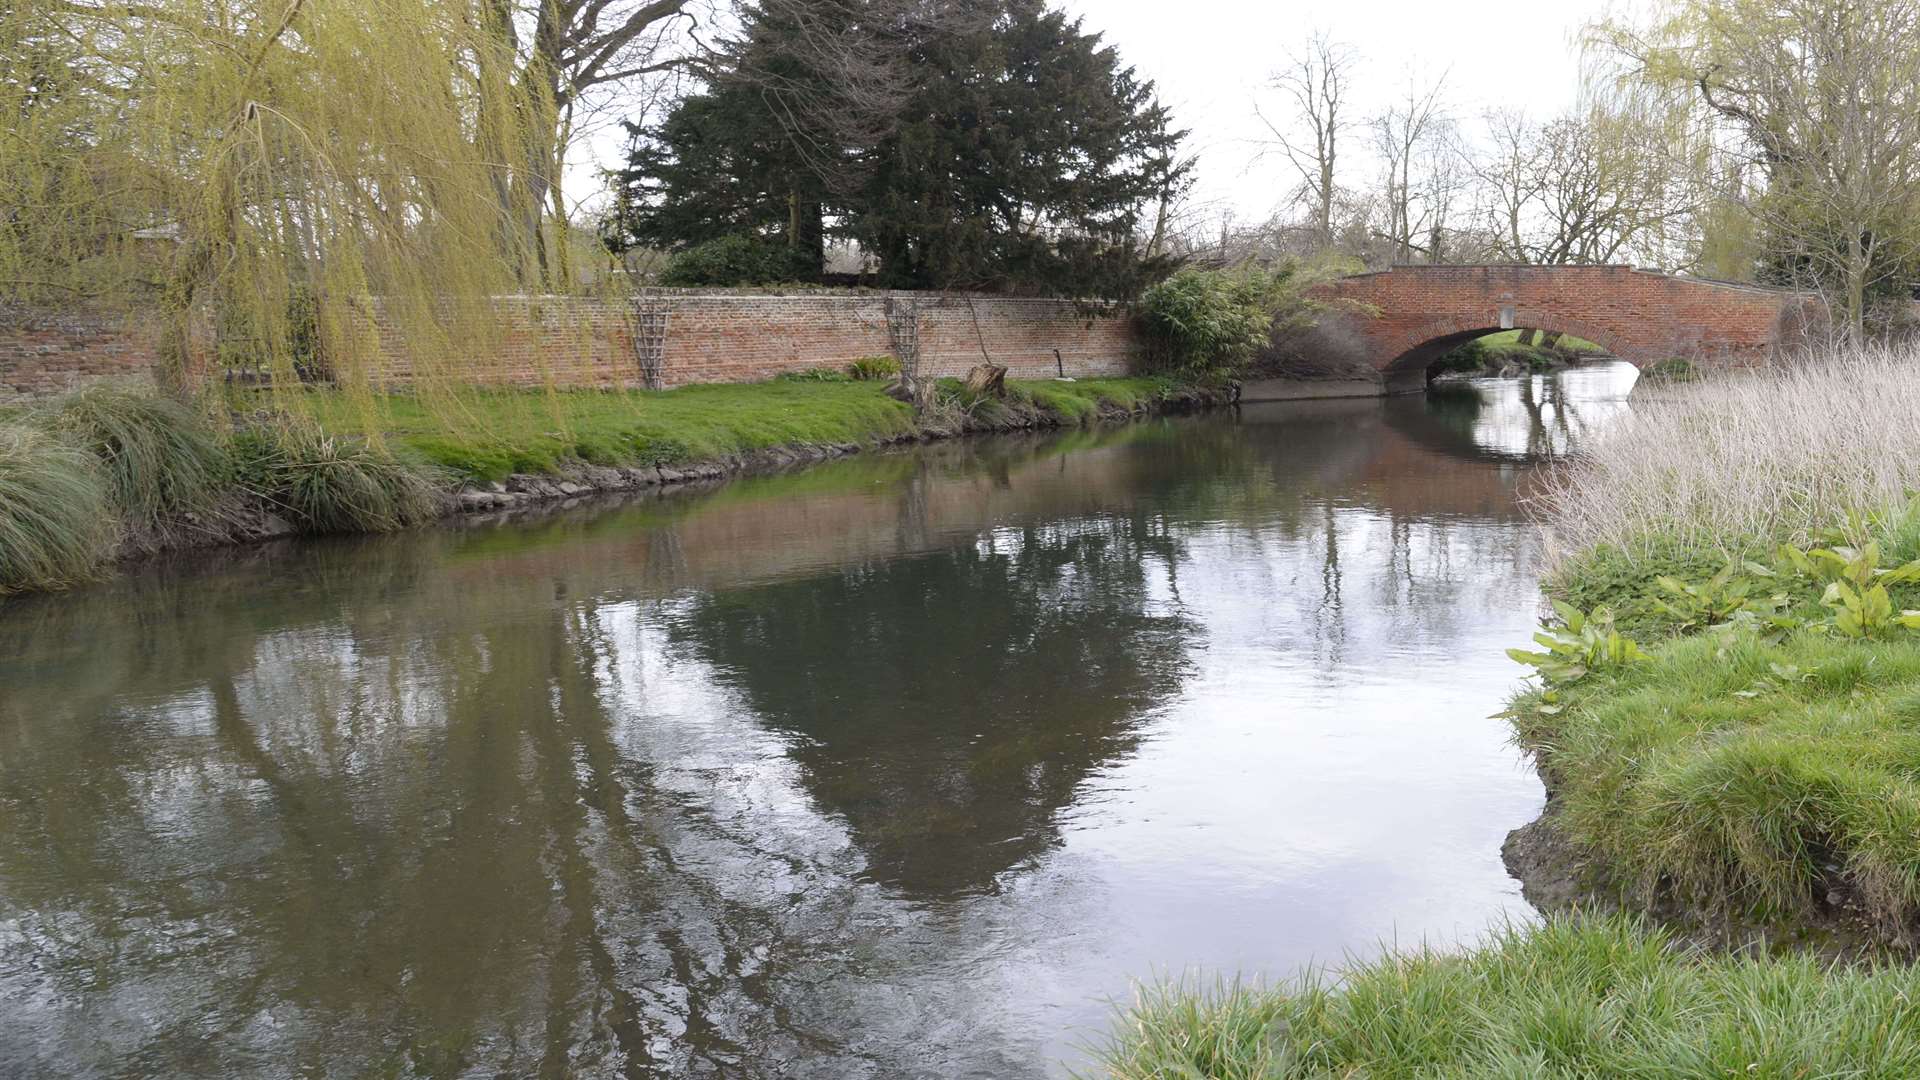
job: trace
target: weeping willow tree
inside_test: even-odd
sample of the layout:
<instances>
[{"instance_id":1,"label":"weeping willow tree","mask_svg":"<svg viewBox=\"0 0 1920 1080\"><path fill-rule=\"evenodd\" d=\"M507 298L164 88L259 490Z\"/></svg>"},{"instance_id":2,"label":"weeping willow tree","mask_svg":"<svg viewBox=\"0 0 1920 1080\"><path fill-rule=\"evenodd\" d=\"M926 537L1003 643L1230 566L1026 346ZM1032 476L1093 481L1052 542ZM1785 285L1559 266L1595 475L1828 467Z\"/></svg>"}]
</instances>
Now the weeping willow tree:
<instances>
[{"instance_id":1,"label":"weeping willow tree","mask_svg":"<svg viewBox=\"0 0 1920 1080\"><path fill-rule=\"evenodd\" d=\"M1909 311L1920 259L1920 0L1665 0L1650 7L1648 22L1609 22L1593 30L1593 39L1623 65L1628 83L1689 103L1724 135L1720 157L1735 182L1724 186L1719 216L1734 234L1716 245L1723 253L1751 247L1759 262L1752 272L1763 280L1808 289L1826 297L1837 328L1852 341L1867 337L1879 319L1900 317Z\"/></svg>"},{"instance_id":2,"label":"weeping willow tree","mask_svg":"<svg viewBox=\"0 0 1920 1080\"><path fill-rule=\"evenodd\" d=\"M181 391L194 385L215 339L219 358L267 372L288 409L298 410L301 379L322 368L346 399L371 405L381 373L401 375L419 394L456 405L460 358L483 354L498 324L495 298L535 280L548 182L527 176L550 150L557 113L550 80L527 78L508 6L489 0L116 0L12 0L0 10L0 267L0 302L35 305L89 304L157 315L165 381Z\"/></svg>"}]
</instances>

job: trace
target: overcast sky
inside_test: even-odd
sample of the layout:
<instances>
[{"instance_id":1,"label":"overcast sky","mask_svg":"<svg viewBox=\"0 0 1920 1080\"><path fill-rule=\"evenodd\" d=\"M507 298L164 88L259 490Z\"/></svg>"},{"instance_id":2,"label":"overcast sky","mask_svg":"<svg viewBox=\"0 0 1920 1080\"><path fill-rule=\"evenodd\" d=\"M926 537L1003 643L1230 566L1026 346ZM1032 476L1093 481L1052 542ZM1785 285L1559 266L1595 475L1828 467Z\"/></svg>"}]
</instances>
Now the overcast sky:
<instances>
[{"instance_id":1,"label":"overcast sky","mask_svg":"<svg viewBox=\"0 0 1920 1080\"><path fill-rule=\"evenodd\" d=\"M1063 0L1064 7L1084 17L1086 29L1102 31L1124 59L1153 80L1190 135L1189 149L1201 155L1197 197L1220 200L1245 218L1263 218L1293 186L1282 162L1251 163L1266 132L1254 112L1254 102L1269 74L1317 28L1352 47L1360 60L1355 76L1356 117L1373 112L1405 88L1409 76L1425 82L1444 74L1455 111L1469 124L1490 106L1519 106L1542 118L1572 103L1578 89L1577 33L1606 10L1600 0L1319 0L1313 3L1264 3L1247 0Z\"/></svg>"},{"instance_id":2,"label":"overcast sky","mask_svg":"<svg viewBox=\"0 0 1920 1080\"><path fill-rule=\"evenodd\" d=\"M1263 219L1294 186L1281 161L1255 162L1265 131L1253 109L1268 75L1317 28L1352 47L1359 60L1354 81L1354 117L1377 111L1414 78L1426 83L1444 73L1455 113L1470 126L1490 106L1521 106L1543 118L1572 102L1578 85L1576 34L1606 9L1600 0L1318 0L1311 4L1245 0L1056 0L1117 47L1122 58L1153 80L1183 127L1190 129L1188 151L1201 155L1195 197L1232 209L1241 219ZM588 140L572 158L566 188L577 207L600 203L604 189L595 167L617 164L621 148L617 131L609 129Z\"/></svg>"}]
</instances>

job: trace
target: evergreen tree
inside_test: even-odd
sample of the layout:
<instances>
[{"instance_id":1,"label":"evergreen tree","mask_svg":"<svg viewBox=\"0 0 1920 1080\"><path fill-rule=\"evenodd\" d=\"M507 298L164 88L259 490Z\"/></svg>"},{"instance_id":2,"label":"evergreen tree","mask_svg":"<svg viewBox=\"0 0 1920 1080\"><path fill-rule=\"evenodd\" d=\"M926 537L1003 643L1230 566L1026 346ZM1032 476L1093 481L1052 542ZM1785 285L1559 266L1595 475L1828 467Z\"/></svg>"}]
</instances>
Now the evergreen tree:
<instances>
[{"instance_id":1,"label":"evergreen tree","mask_svg":"<svg viewBox=\"0 0 1920 1080\"><path fill-rule=\"evenodd\" d=\"M723 84L685 100L657 129L635 131L627 165L618 175L619 233L611 239L616 248L644 245L677 252L719 240L748 237L779 241L818 266L822 262L824 235L822 182L806 166L766 103L746 86Z\"/></svg>"},{"instance_id":2,"label":"evergreen tree","mask_svg":"<svg viewBox=\"0 0 1920 1080\"><path fill-rule=\"evenodd\" d=\"M1182 182L1184 167L1174 155L1180 138L1151 87L1078 22L1036 0L969 0L923 18L912 5L894 10L852 0L782 0L759 8L706 93L689 99L657 129L639 132L621 184L626 239L676 250L734 232L810 246L829 230L856 241L877 260L882 284L906 288L971 288L1078 296L1129 296L1164 268L1141 252L1137 236L1142 209ZM842 46L819 49L823 29Z\"/></svg>"}]
</instances>

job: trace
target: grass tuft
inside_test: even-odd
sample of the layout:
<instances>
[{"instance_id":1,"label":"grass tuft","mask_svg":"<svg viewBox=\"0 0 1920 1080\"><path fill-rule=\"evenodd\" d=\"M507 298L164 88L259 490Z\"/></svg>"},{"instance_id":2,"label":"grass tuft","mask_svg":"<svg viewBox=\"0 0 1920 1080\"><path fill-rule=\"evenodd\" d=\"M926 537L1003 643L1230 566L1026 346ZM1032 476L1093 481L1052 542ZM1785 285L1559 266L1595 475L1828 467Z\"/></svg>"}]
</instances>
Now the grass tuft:
<instances>
[{"instance_id":1,"label":"grass tuft","mask_svg":"<svg viewBox=\"0 0 1920 1080\"><path fill-rule=\"evenodd\" d=\"M1661 888L1705 909L1775 918L1812 913L1837 883L1855 890L1866 913L1897 929L1920 915L1920 645L1907 641L1855 642L1810 632L1771 646L1744 630L1676 639L1657 651L1653 661L1613 678L1562 688L1551 712L1542 712L1538 695L1523 697L1512 710L1523 742L1540 755L1549 774L1559 779L1559 822L1571 837L1597 854L1622 882L1649 896Z\"/></svg>"},{"instance_id":2,"label":"grass tuft","mask_svg":"<svg viewBox=\"0 0 1920 1080\"><path fill-rule=\"evenodd\" d=\"M429 469L400 459L360 439L293 429L247 432L234 440L241 481L307 531L325 533L390 531L429 521L438 514L446 494Z\"/></svg>"},{"instance_id":3,"label":"grass tuft","mask_svg":"<svg viewBox=\"0 0 1920 1080\"><path fill-rule=\"evenodd\" d=\"M59 588L87 578L110 552L115 531L97 461L89 453L32 426L14 423L0 425L0 594L21 590Z\"/></svg>"},{"instance_id":4,"label":"grass tuft","mask_svg":"<svg viewBox=\"0 0 1920 1080\"><path fill-rule=\"evenodd\" d=\"M99 458L114 503L126 518L145 524L206 506L228 476L229 462L224 446L200 416L185 404L150 390L140 391L103 383L82 389L54 402L45 414L45 426L73 440Z\"/></svg>"},{"instance_id":5,"label":"grass tuft","mask_svg":"<svg viewBox=\"0 0 1920 1080\"><path fill-rule=\"evenodd\" d=\"M1913 967L1831 968L1809 957L1763 958L1682 950L1663 933L1617 918L1556 920L1537 928L1503 930L1481 949L1457 955L1425 950L1397 953L1349 969L1337 980L1311 975L1277 988L1161 986L1144 989L1097 1054L1102 1075L1117 1080L1273 1080L1327 1077L1537 1078L1542 1077L1904 1077L1920 1075L1920 976Z\"/></svg>"}]
</instances>

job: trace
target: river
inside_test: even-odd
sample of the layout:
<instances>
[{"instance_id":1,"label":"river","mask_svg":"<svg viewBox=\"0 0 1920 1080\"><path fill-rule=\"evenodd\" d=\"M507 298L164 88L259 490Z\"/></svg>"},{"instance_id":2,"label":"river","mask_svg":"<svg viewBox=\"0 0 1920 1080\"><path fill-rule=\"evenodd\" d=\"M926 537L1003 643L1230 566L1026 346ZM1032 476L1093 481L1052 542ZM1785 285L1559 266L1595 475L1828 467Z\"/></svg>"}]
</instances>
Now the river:
<instances>
[{"instance_id":1,"label":"river","mask_svg":"<svg viewBox=\"0 0 1920 1080\"><path fill-rule=\"evenodd\" d=\"M1542 790L1494 714L1522 673L1502 652L1525 641L1536 616L1540 545L1516 504L1538 466L1625 408L1633 370L1620 364L1396 399L1277 404L1088 432L972 440L836 461L788 474L388 537L232 549L146 566L94 588L0 604L0 1076L413 1076L1042 1077L1066 1070L1139 978L1285 975L1395 942L1469 943L1497 920L1533 917L1499 860L1504 834L1539 814Z\"/></svg>"}]
</instances>

